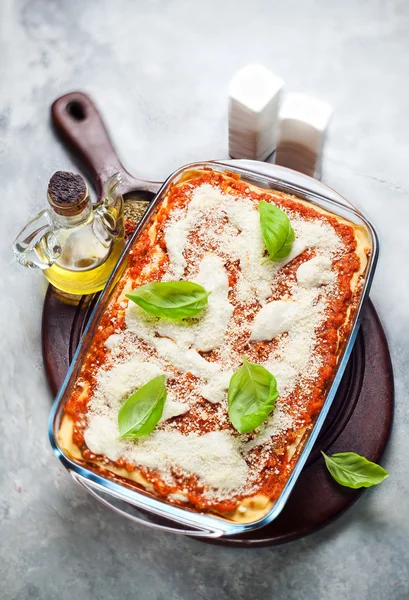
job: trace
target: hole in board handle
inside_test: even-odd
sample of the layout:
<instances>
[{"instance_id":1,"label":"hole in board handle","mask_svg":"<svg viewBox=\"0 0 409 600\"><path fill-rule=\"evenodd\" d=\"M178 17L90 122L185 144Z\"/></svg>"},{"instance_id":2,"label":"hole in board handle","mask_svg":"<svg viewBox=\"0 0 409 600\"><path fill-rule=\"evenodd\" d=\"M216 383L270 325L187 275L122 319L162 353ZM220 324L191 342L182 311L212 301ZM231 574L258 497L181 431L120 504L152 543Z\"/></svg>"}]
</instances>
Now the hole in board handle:
<instances>
[{"instance_id":1,"label":"hole in board handle","mask_svg":"<svg viewBox=\"0 0 409 600\"><path fill-rule=\"evenodd\" d=\"M77 121L81 121L85 120L86 116L86 114L84 106L79 101L75 100L69 102L66 107L67 111L71 116L71 117Z\"/></svg>"}]
</instances>

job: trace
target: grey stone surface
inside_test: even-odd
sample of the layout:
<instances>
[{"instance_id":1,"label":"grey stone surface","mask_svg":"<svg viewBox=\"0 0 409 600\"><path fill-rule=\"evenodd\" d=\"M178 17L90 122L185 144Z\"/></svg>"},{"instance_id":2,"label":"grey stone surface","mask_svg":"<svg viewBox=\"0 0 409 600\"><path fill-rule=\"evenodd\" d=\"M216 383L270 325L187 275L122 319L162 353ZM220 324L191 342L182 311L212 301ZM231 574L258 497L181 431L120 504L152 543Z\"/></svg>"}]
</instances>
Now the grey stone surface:
<instances>
[{"instance_id":1,"label":"grey stone surface","mask_svg":"<svg viewBox=\"0 0 409 600\"><path fill-rule=\"evenodd\" d=\"M0 537L0 597L4 600L213 599L403 600L409 598L409 503L408 428L409 350L408 197L409 121L408 117L409 7L407 0L339 1L208 0L204 3L184 1L0 0L0 186L2 198L1 237L1 284ZM332 103L336 109L326 151L324 180L357 204L373 222L380 235L381 255L372 295L390 342L396 380L396 414L392 439L383 462L392 473L384 484L367 492L346 515L317 534L282 547L247 551L220 548L134 526L102 507L76 487L51 452L47 438L47 419L51 401L43 370L40 346L40 319L46 285L40 274L22 269L13 262L9 246L20 227L44 205L47 180L54 170L72 168L72 163L48 126L50 102L69 90L84 89L94 96L108 123L115 142L129 168L159 180L179 165L197 159L227 157L226 84L238 67L258 60L285 80L287 90L308 92Z\"/></svg>"}]
</instances>

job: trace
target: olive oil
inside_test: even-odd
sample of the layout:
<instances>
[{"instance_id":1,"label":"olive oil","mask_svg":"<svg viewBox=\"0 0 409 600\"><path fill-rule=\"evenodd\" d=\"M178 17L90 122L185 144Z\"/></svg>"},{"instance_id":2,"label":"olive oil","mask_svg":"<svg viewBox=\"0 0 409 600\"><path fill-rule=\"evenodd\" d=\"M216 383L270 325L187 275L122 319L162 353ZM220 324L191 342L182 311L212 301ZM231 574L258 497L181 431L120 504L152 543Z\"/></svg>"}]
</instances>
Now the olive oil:
<instances>
[{"instance_id":1,"label":"olive oil","mask_svg":"<svg viewBox=\"0 0 409 600\"><path fill-rule=\"evenodd\" d=\"M108 256L103 263L88 269L71 269L62 266L58 263L56 263L44 271L44 275L53 286L63 291L71 294L80 295L90 294L99 291L103 289L117 262L124 248L124 241L123 238L114 242Z\"/></svg>"},{"instance_id":2,"label":"olive oil","mask_svg":"<svg viewBox=\"0 0 409 600\"><path fill-rule=\"evenodd\" d=\"M120 181L118 175L111 178L107 184L103 202L94 210L84 181L80 176L69 173L56 172L51 179L48 188L48 200L51 208L43 211L27 225L17 238L13 248L18 261L25 266L32 268L40 268L49 282L58 289L68 294L81 295L93 293L103 289L124 248L124 210L122 197L117 191L117 186Z\"/></svg>"}]
</instances>

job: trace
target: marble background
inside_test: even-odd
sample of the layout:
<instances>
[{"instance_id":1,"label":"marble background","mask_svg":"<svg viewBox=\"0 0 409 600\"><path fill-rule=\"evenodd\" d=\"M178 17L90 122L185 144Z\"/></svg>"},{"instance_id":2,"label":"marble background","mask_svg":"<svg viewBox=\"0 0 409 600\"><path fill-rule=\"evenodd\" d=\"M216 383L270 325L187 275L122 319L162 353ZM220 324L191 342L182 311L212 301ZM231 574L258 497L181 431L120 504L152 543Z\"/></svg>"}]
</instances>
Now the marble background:
<instances>
[{"instance_id":1,"label":"marble background","mask_svg":"<svg viewBox=\"0 0 409 600\"><path fill-rule=\"evenodd\" d=\"M0 0L0 188L2 197L1 244L0 481L0 598L6 600L217 599L407 600L409 596L409 481L408 440L409 284L408 265L409 243L409 120L408 116L409 4L406 0L285 0L208 0L202 3L185 0L69 0ZM336 106L324 163L324 180L356 203L372 221L380 234L381 255L372 295L390 343L396 379L396 414L392 438L383 462L392 475L383 485L368 491L348 513L323 531L282 547L248 551L219 548L133 526L98 504L76 487L51 452L47 437L47 418L52 400L44 376L40 346L40 319L46 285L40 274L19 268L13 261L9 245L21 226L45 204L46 183L54 170L74 167L49 126L49 103L68 90L84 89L95 97L128 168L157 180L187 161L227 156L226 84L238 68L256 60L284 78L287 90L309 92Z\"/></svg>"}]
</instances>

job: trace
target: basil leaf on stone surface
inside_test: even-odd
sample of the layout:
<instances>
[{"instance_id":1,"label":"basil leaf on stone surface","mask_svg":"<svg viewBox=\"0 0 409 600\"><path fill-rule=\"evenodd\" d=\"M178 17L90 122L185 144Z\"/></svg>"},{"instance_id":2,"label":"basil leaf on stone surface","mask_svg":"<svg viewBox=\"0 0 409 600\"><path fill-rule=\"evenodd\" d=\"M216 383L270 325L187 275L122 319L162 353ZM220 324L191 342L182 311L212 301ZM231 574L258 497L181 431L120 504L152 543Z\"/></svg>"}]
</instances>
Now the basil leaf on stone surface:
<instances>
[{"instance_id":1,"label":"basil leaf on stone surface","mask_svg":"<svg viewBox=\"0 0 409 600\"><path fill-rule=\"evenodd\" d=\"M288 217L284 212L276 206L263 200L258 204L262 237L269 254L271 260L281 260L289 255L295 238L295 234Z\"/></svg>"},{"instance_id":2,"label":"basil leaf on stone surface","mask_svg":"<svg viewBox=\"0 0 409 600\"><path fill-rule=\"evenodd\" d=\"M231 378L228 391L228 412L230 420L237 431L241 433L246 433L252 431L264 422L273 409L278 395L276 380L274 376L266 369L262 366L248 361L243 356L243 365L235 372Z\"/></svg>"},{"instance_id":3,"label":"basil leaf on stone surface","mask_svg":"<svg viewBox=\"0 0 409 600\"><path fill-rule=\"evenodd\" d=\"M119 410L118 417L118 424L121 439L131 439L141 437L149 434L155 427L162 415L167 394L165 383L166 379L165 375L160 375L151 380L140 388L127 399Z\"/></svg>"},{"instance_id":4,"label":"basil leaf on stone surface","mask_svg":"<svg viewBox=\"0 0 409 600\"><path fill-rule=\"evenodd\" d=\"M331 455L327 455L322 451L327 468L334 479L341 485L355 489L377 485L389 476L389 472L377 464L367 460L366 458L353 452L338 453Z\"/></svg>"},{"instance_id":5,"label":"basil leaf on stone surface","mask_svg":"<svg viewBox=\"0 0 409 600\"><path fill-rule=\"evenodd\" d=\"M150 314L175 320L180 320L184 318L196 316L206 307L210 293L205 290L201 285L187 281L175 281L171 282L154 282L136 288L125 296Z\"/></svg>"}]
</instances>

